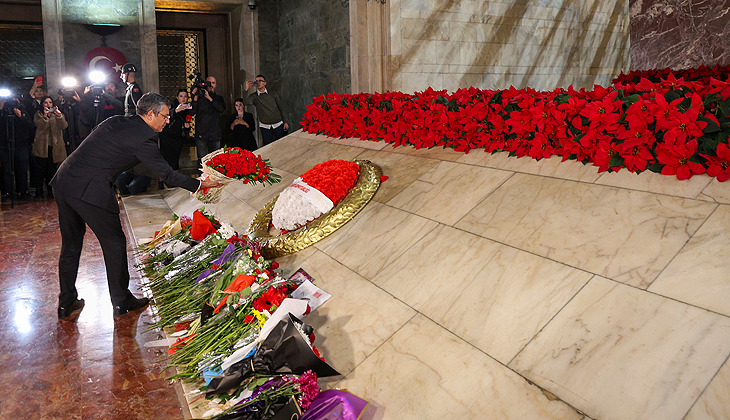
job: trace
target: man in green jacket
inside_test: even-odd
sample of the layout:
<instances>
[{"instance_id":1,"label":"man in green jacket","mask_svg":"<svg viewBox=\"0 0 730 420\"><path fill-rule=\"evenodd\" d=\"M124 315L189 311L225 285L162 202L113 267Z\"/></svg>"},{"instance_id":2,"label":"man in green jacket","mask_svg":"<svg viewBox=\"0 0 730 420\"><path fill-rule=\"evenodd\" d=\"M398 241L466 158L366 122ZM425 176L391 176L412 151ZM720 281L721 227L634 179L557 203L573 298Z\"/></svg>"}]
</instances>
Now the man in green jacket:
<instances>
[{"instance_id":1,"label":"man in green jacket","mask_svg":"<svg viewBox=\"0 0 730 420\"><path fill-rule=\"evenodd\" d=\"M283 121L284 111L278 94L274 93L269 93L266 88L267 81L263 75L257 75L255 79L256 86L256 90L252 93L248 95L247 103L255 106L258 116L262 139L264 146L275 141L284 136L284 130L289 130L289 125ZM246 91L248 91L254 84L250 81L246 81Z\"/></svg>"}]
</instances>

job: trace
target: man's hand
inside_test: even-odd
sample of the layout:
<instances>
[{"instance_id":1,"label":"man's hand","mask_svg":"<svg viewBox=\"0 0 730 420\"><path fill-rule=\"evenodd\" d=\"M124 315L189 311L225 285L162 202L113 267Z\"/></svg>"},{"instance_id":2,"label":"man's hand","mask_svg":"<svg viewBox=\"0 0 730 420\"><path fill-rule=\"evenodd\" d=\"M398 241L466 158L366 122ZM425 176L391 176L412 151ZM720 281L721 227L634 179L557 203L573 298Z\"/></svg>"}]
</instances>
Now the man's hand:
<instances>
[{"instance_id":1,"label":"man's hand","mask_svg":"<svg viewBox=\"0 0 730 420\"><path fill-rule=\"evenodd\" d=\"M289 130L289 125L286 123L284 123L283 126L284 130Z\"/></svg>"},{"instance_id":2,"label":"man's hand","mask_svg":"<svg viewBox=\"0 0 730 420\"><path fill-rule=\"evenodd\" d=\"M245 83L245 90L247 91L253 86L253 82L247 80Z\"/></svg>"},{"instance_id":3,"label":"man's hand","mask_svg":"<svg viewBox=\"0 0 730 420\"><path fill-rule=\"evenodd\" d=\"M22 113L21 113L20 109L16 108L13 111L18 118L22 117Z\"/></svg>"},{"instance_id":4,"label":"man's hand","mask_svg":"<svg viewBox=\"0 0 730 420\"><path fill-rule=\"evenodd\" d=\"M206 90L208 89L204 90L204 92L206 99L207 99L212 102L213 100L213 99L210 94L208 90Z\"/></svg>"},{"instance_id":5,"label":"man's hand","mask_svg":"<svg viewBox=\"0 0 730 420\"><path fill-rule=\"evenodd\" d=\"M200 188L207 188L220 187L225 185L221 183L210 179L204 179L206 180L201 180L201 183Z\"/></svg>"},{"instance_id":6,"label":"man's hand","mask_svg":"<svg viewBox=\"0 0 730 420\"><path fill-rule=\"evenodd\" d=\"M74 95L72 97L75 101L80 102L81 102L81 100L77 92L75 91L74 90Z\"/></svg>"}]
</instances>

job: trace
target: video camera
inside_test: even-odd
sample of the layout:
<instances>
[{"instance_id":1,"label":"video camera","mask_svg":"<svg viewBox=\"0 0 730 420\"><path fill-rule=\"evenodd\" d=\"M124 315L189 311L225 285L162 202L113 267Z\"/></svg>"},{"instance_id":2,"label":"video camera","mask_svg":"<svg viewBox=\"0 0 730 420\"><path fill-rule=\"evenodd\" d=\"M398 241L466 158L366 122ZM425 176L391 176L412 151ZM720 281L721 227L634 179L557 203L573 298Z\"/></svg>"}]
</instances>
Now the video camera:
<instances>
[{"instance_id":1,"label":"video camera","mask_svg":"<svg viewBox=\"0 0 730 420\"><path fill-rule=\"evenodd\" d=\"M5 100L4 105L2 109L0 109L0 115L10 115L13 113L14 109L18 107L19 105L18 101L12 98L12 95L9 89L0 89L0 99Z\"/></svg>"},{"instance_id":2,"label":"video camera","mask_svg":"<svg viewBox=\"0 0 730 420\"><path fill-rule=\"evenodd\" d=\"M203 91L206 90L210 86L210 82L203 80L200 72L198 72L193 75L188 76L188 79L192 81L190 90L192 94L193 89L197 89L195 96L204 95Z\"/></svg>"}]
</instances>

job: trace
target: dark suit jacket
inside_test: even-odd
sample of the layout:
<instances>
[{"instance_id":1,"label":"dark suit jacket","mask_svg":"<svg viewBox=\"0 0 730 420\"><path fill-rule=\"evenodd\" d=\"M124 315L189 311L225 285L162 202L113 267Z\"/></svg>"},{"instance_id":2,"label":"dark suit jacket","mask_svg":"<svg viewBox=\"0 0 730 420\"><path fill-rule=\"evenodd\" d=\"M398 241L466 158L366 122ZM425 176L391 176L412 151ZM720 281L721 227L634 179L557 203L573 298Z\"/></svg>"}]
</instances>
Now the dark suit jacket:
<instances>
[{"instance_id":1,"label":"dark suit jacket","mask_svg":"<svg viewBox=\"0 0 730 420\"><path fill-rule=\"evenodd\" d=\"M149 169L160 176L168 185L179 186L193 192L199 188L200 181L174 171L160 154L157 144L157 134L140 116L114 116L102 122L60 166L50 184L65 194L118 214L119 208L113 188L116 178L124 171L142 162Z\"/></svg>"}]
</instances>

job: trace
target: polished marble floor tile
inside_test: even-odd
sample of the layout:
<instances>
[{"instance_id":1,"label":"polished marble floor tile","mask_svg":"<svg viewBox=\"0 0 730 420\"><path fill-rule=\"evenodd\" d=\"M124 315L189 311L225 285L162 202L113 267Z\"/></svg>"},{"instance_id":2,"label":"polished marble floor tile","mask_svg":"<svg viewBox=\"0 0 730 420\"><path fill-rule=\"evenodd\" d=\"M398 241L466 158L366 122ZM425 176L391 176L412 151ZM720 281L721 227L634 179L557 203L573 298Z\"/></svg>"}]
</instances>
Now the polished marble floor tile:
<instances>
[{"instance_id":1,"label":"polished marble floor tile","mask_svg":"<svg viewBox=\"0 0 730 420\"><path fill-rule=\"evenodd\" d=\"M450 162L442 161L390 200L387 204L451 226L458 221L483 199L505 182L514 173L505 171Z\"/></svg>"},{"instance_id":2,"label":"polished marble floor tile","mask_svg":"<svg viewBox=\"0 0 730 420\"><path fill-rule=\"evenodd\" d=\"M437 226L436 222L412 214L380 203L372 202L367 207L341 228L315 245L319 249L349 268L367 279L372 279L378 272L398 258L401 254Z\"/></svg>"},{"instance_id":3,"label":"polished marble floor tile","mask_svg":"<svg viewBox=\"0 0 730 420\"><path fill-rule=\"evenodd\" d=\"M646 288L714 210L718 204L641 192L522 174L517 173L457 223L456 227L562 263L641 288Z\"/></svg>"},{"instance_id":4,"label":"polished marble floor tile","mask_svg":"<svg viewBox=\"0 0 730 420\"><path fill-rule=\"evenodd\" d=\"M576 296L508 366L594 418L610 420L681 420L730 354L730 319L695 307L596 276Z\"/></svg>"},{"instance_id":5,"label":"polished marble floor tile","mask_svg":"<svg viewBox=\"0 0 730 420\"><path fill-rule=\"evenodd\" d=\"M417 149L410 146L401 146L395 147L390 143L380 150L391 152L419 157L441 160L442 161L457 161L464 153L455 151L453 149L440 147L434 147L430 149L423 148Z\"/></svg>"},{"instance_id":6,"label":"polished marble floor tile","mask_svg":"<svg viewBox=\"0 0 730 420\"><path fill-rule=\"evenodd\" d=\"M691 409L684 420L711 420L730 419L730 387L730 362L726 361L722 368L718 372Z\"/></svg>"},{"instance_id":7,"label":"polished marble floor tile","mask_svg":"<svg viewBox=\"0 0 730 420\"><path fill-rule=\"evenodd\" d=\"M715 179L713 179L702 191L698 198L703 200L712 201L725 204L730 204L730 180L724 182L720 182Z\"/></svg>"},{"instance_id":8,"label":"polished marble floor tile","mask_svg":"<svg viewBox=\"0 0 730 420\"><path fill-rule=\"evenodd\" d=\"M160 355L143 348L142 343L156 338L154 332L143 332L150 320L144 311L113 319L101 249L92 232L86 233L77 282L80 297L86 299L86 306L75 320L58 321L56 308L58 292L57 262L61 244L55 202L48 200L20 203L13 209L0 208L0 218L4 223L0 240L0 248L24 255L28 264L0 269L0 286L4 291L0 298L0 384L8 391L0 403L0 418L57 419L180 419L181 411L174 390L160 374ZM138 276L132 275L132 288L137 291ZM139 208L153 208L159 204L157 200ZM124 210L121 215L126 225Z\"/></svg>"},{"instance_id":9,"label":"polished marble floor tile","mask_svg":"<svg viewBox=\"0 0 730 420\"><path fill-rule=\"evenodd\" d=\"M394 298L334 260L321 252L317 251L300 265L314 279L314 283L333 297L307 316L304 321L314 327L316 336L315 345L324 351L324 356L341 374L346 375L362 362L414 316L415 311L402 302Z\"/></svg>"},{"instance_id":10,"label":"polished marble floor tile","mask_svg":"<svg viewBox=\"0 0 730 420\"><path fill-rule=\"evenodd\" d=\"M563 161L561 156L553 156L548 159L544 159L537 161L529 157L518 158L509 156L507 152L500 152L492 154L484 152L484 149L473 150L459 158L457 162L498 169L527 173L544 176L592 183L600 177L597 166L587 165L571 160Z\"/></svg>"},{"instance_id":11,"label":"polished marble floor tile","mask_svg":"<svg viewBox=\"0 0 730 420\"><path fill-rule=\"evenodd\" d=\"M714 179L706 175L696 175L689 179L680 181L673 176L669 176L647 171L637 174L622 170L617 173L611 173L605 172L594 182L597 184L624 188L629 189L688 198L696 198L708 185Z\"/></svg>"},{"instance_id":12,"label":"polished marble floor tile","mask_svg":"<svg viewBox=\"0 0 730 420\"><path fill-rule=\"evenodd\" d=\"M508 247L466 232L442 225L432 231L376 276L373 282L466 341L503 363L508 363L534 336L591 278L591 274Z\"/></svg>"},{"instance_id":13,"label":"polished marble floor tile","mask_svg":"<svg viewBox=\"0 0 730 420\"><path fill-rule=\"evenodd\" d=\"M382 182L373 199L375 201L386 203L396 195L423 175L436 165L439 164L437 160L424 158L389 152L372 151L368 150L358 155L357 159L368 160L380 167L382 171L382 175L388 177L387 181Z\"/></svg>"},{"instance_id":14,"label":"polished marble floor tile","mask_svg":"<svg viewBox=\"0 0 730 420\"><path fill-rule=\"evenodd\" d=\"M680 251L647 290L726 315L730 316L730 205L720 205Z\"/></svg>"},{"instance_id":15,"label":"polished marble floor tile","mask_svg":"<svg viewBox=\"0 0 730 420\"><path fill-rule=\"evenodd\" d=\"M398 331L342 381L337 384L338 388L346 389L363 398L376 402L384 407L383 420L400 419L476 419L510 420L519 419L544 420L581 420L583 416L561 401L552 401L537 388L504 366L460 339L450 332L421 315L416 315L411 321Z\"/></svg>"}]
</instances>

